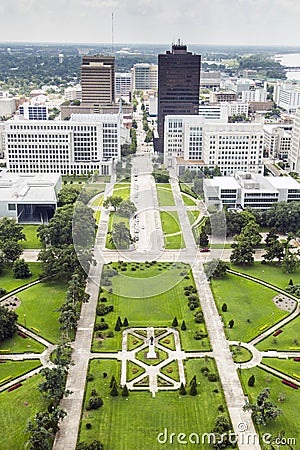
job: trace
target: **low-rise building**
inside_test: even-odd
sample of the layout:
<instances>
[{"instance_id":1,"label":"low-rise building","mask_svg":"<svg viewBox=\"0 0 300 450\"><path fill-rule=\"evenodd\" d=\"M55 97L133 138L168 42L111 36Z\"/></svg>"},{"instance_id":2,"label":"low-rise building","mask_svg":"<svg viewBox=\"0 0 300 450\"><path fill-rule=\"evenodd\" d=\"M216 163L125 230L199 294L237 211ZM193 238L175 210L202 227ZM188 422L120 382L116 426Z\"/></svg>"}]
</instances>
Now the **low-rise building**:
<instances>
[{"instance_id":1,"label":"low-rise building","mask_svg":"<svg viewBox=\"0 0 300 450\"><path fill-rule=\"evenodd\" d=\"M21 117L27 120L48 120L48 107L47 105L37 104L31 104L28 102L24 102L23 104L19 106L19 113Z\"/></svg>"},{"instance_id":2,"label":"low-rise building","mask_svg":"<svg viewBox=\"0 0 300 450\"><path fill-rule=\"evenodd\" d=\"M5 170L0 172L0 217L6 217L13 218L19 223L31 223L35 224L42 223L47 223L53 216L58 203L57 195L62 185L61 175L56 173L46 174L27 174L26 176L15 173L11 173Z\"/></svg>"},{"instance_id":3,"label":"low-rise building","mask_svg":"<svg viewBox=\"0 0 300 450\"><path fill-rule=\"evenodd\" d=\"M274 125L270 124L266 124L264 127L264 150L267 151L269 156L275 158L283 159L287 159L290 152L291 143L292 135L292 125L279 125L281 124Z\"/></svg>"}]
</instances>

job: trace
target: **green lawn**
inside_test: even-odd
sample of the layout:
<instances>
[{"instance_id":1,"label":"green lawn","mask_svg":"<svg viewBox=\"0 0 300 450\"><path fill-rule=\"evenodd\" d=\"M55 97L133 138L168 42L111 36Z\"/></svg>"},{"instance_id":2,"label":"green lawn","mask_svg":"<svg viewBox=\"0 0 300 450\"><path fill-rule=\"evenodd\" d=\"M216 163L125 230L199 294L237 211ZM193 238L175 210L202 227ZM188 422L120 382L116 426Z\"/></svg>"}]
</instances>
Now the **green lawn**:
<instances>
[{"instance_id":1,"label":"green lawn","mask_svg":"<svg viewBox=\"0 0 300 450\"><path fill-rule=\"evenodd\" d=\"M40 241L37 236L37 230L39 226L40 225L23 225L23 231L26 236L26 241L21 241L21 245L23 249L42 249L43 245Z\"/></svg>"},{"instance_id":2,"label":"green lawn","mask_svg":"<svg viewBox=\"0 0 300 450\"><path fill-rule=\"evenodd\" d=\"M92 206L97 206L95 207L102 206L103 202L103 195L100 195L94 199L91 205Z\"/></svg>"},{"instance_id":3,"label":"green lawn","mask_svg":"<svg viewBox=\"0 0 300 450\"><path fill-rule=\"evenodd\" d=\"M198 218L200 214L200 211L198 210L187 210L188 217L191 225L195 224L194 223Z\"/></svg>"},{"instance_id":4,"label":"green lawn","mask_svg":"<svg viewBox=\"0 0 300 450\"><path fill-rule=\"evenodd\" d=\"M156 185L157 189L157 193L159 206L175 206L175 203L171 187L169 184L158 184Z\"/></svg>"},{"instance_id":5,"label":"green lawn","mask_svg":"<svg viewBox=\"0 0 300 450\"><path fill-rule=\"evenodd\" d=\"M24 374L41 366L41 362L37 359L38 360L34 360L14 361L6 360L6 362L0 364L0 385L5 383L1 383L1 380L9 376L12 377L8 380L10 381ZM0 358L1 360L1 355Z\"/></svg>"},{"instance_id":6,"label":"green lawn","mask_svg":"<svg viewBox=\"0 0 300 450\"><path fill-rule=\"evenodd\" d=\"M182 194L182 198L184 202L185 205L188 206L196 206L196 204L195 200L191 197L185 194Z\"/></svg>"},{"instance_id":7,"label":"green lawn","mask_svg":"<svg viewBox=\"0 0 300 450\"><path fill-rule=\"evenodd\" d=\"M117 351L121 349L121 332L115 332L114 329L118 315L123 321L126 316L131 327L145 327L149 326L160 327L170 326L175 316L178 318L179 327L184 319L188 330L180 331L183 350L210 350L209 342L207 337L199 341L194 339L195 330L202 330L205 334L205 325L195 323L193 313L188 307L187 297L184 295L183 286L194 285L193 277L189 270L189 266L182 263L173 264L169 263L151 265L147 268L145 264L127 264L125 271L118 270L120 274L111 278L112 284L107 289L112 288L113 294L105 290L99 297L106 297L108 305L114 305L114 311L106 315L105 319L114 333L114 337L105 339L99 348L99 340L94 339L93 346L93 351ZM118 264L114 263L110 266L116 268ZM102 319L97 316L97 323Z\"/></svg>"},{"instance_id":8,"label":"green lawn","mask_svg":"<svg viewBox=\"0 0 300 450\"><path fill-rule=\"evenodd\" d=\"M218 309L221 310L222 304L226 303L228 307L227 313L221 312L225 326L232 318L234 321L234 325L232 329L227 329L230 339L244 342L248 342L272 325L288 315L286 311L281 310L274 305L272 299L277 293L271 289L265 287L259 284L232 274L227 274L225 278L220 280L214 279L211 282L212 289Z\"/></svg>"},{"instance_id":9,"label":"green lawn","mask_svg":"<svg viewBox=\"0 0 300 450\"><path fill-rule=\"evenodd\" d=\"M114 196L118 196L122 197L123 201L124 199L128 199L130 196L130 184L128 183L117 183L114 185L114 189L112 195Z\"/></svg>"},{"instance_id":10,"label":"green lawn","mask_svg":"<svg viewBox=\"0 0 300 450\"><path fill-rule=\"evenodd\" d=\"M270 387L271 397L271 401L275 403L282 411L282 415L275 420L277 421L269 422L267 426L256 426L261 436L264 433L270 433L274 437L284 429L286 438L296 438L296 442L300 442L300 435L299 420L297 414L300 408L300 399L299 392L281 383L280 378L274 376L259 368L254 368L252 369L242 370L241 375L246 391L250 397L249 401L251 402L256 400L257 396L262 390L263 388ZM251 387L248 387L248 379L253 373L255 376L255 386ZM279 403L278 398L280 394L285 394L285 400ZM297 446L292 448L298 448Z\"/></svg>"},{"instance_id":11,"label":"green lawn","mask_svg":"<svg viewBox=\"0 0 300 450\"><path fill-rule=\"evenodd\" d=\"M180 183L180 188L181 192L182 192L191 196L195 198L197 198L197 194L195 194L192 190L190 186L184 183Z\"/></svg>"},{"instance_id":12,"label":"green lawn","mask_svg":"<svg viewBox=\"0 0 300 450\"><path fill-rule=\"evenodd\" d=\"M181 231L181 229L178 215L177 211L171 211L165 212L167 211L162 211L161 213L160 211L160 215L162 226L163 232L166 234L171 234L176 233Z\"/></svg>"},{"instance_id":13,"label":"green lawn","mask_svg":"<svg viewBox=\"0 0 300 450\"><path fill-rule=\"evenodd\" d=\"M59 321L58 323L59 312L54 312L65 302L65 293L67 289L67 284L56 281L49 281L33 286L18 294L18 296L21 300L21 305L17 308L16 312L19 316L19 322L24 326L24 314L26 314L26 327L32 331L32 326L40 331L39 335L53 343L57 343L60 338Z\"/></svg>"},{"instance_id":14,"label":"green lawn","mask_svg":"<svg viewBox=\"0 0 300 450\"><path fill-rule=\"evenodd\" d=\"M180 234L172 236L165 236L165 248L168 249L178 249L185 248L185 243L184 238L182 233L180 233Z\"/></svg>"},{"instance_id":15,"label":"green lawn","mask_svg":"<svg viewBox=\"0 0 300 450\"><path fill-rule=\"evenodd\" d=\"M300 267L294 272L290 274L284 273L281 268L275 265L271 265L267 264L262 265L260 262L256 262L252 265L246 267L230 265L232 269L260 279L283 289L287 287L290 279L292 278L294 284L300 284Z\"/></svg>"},{"instance_id":16,"label":"green lawn","mask_svg":"<svg viewBox=\"0 0 300 450\"><path fill-rule=\"evenodd\" d=\"M244 347L235 345L231 345L230 347L233 357L234 362L238 363L243 362L247 362L251 360L252 358L252 354L249 350Z\"/></svg>"},{"instance_id":17,"label":"green lawn","mask_svg":"<svg viewBox=\"0 0 300 450\"><path fill-rule=\"evenodd\" d=\"M262 359L262 363L273 368L278 370L281 372L294 378L298 381L300 381L300 361L294 361L294 359L293 358L285 359L273 358L265 357Z\"/></svg>"},{"instance_id":18,"label":"green lawn","mask_svg":"<svg viewBox=\"0 0 300 450\"><path fill-rule=\"evenodd\" d=\"M177 448L176 444L163 446L157 442L157 435L167 428L169 435L173 432L177 434L184 432L188 435L192 433L202 434L200 433L210 432L219 413L218 408L221 404L225 406L223 396L219 382L211 383L200 372L201 367L206 366L213 370L213 362L200 360L189 360L185 363L188 381L197 373L198 389L198 396L194 397L188 395L180 397L178 391L164 392L158 392L154 399L148 391L130 392L128 399L121 396L112 398L109 394L109 382L112 375L119 379L120 367L119 362L108 360L94 360L90 362L92 372L95 376L95 381L87 383L85 406L90 396L91 390L95 388L105 403L100 409L88 412L84 409L80 431L80 441L90 442L96 438L103 443L106 450L142 449ZM204 443L200 448L207 450L212 447ZM186 444L185 448L190 449L194 448L195 444ZM102 376L103 371L109 374L105 380ZM92 426L89 431L85 425L89 422ZM217 388L219 392L213 392Z\"/></svg>"},{"instance_id":19,"label":"green lawn","mask_svg":"<svg viewBox=\"0 0 300 450\"><path fill-rule=\"evenodd\" d=\"M27 426L28 420L33 418L38 411L43 410L47 408L47 401L42 396L38 390L38 385L42 379L40 375L36 375L21 383L24 385L11 392L3 391L5 392L0 393L0 423L1 431L0 450L22 450L29 436L23 431Z\"/></svg>"},{"instance_id":20,"label":"green lawn","mask_svg":"<svg viewBox=\"0 0 300 450\"><path fill-rule=\"evenodd\" d=\"M272 349L280 351L296 350L300 351L299 336L299 332L300 320L299 316L281 328L283 331L279 336L273 337L272 335L268 337L256 345L259 350L268 350Z\"/></svg>"},{"instance_id":21,"label":"green lawn","mask_svg":"<svg viewBox=\"0 0 300 450\"><path fill-rule=\"evenodd\" d=\"M30 352L33 353L40 353L44 351L45 347L37 341L29 337L25 339L20 336L16 333L15 333L12 338L7 339L3 341L1 341L0 346L0 360L1 358L1 354L10 354ZM22 325L24 324L24 316L20 315L19 320Z\"/></svg>"},{"instance_id":22,"label":"green lawn","mask_svg":"<svg viewBox=\"0 0 300 450\"><path fill-rule=\"evenodd\" d=\"M38 279L42 271L41 268L41 263L37 262L31 262L27 264L29 264L30 270L32 273L32 277L25 279L15 279L13 276L13 272L11 267L9 268L4 268L0 276L0 287L6 289L7 293L14 290L29 283Z\"/></svg>"}]
</instances>

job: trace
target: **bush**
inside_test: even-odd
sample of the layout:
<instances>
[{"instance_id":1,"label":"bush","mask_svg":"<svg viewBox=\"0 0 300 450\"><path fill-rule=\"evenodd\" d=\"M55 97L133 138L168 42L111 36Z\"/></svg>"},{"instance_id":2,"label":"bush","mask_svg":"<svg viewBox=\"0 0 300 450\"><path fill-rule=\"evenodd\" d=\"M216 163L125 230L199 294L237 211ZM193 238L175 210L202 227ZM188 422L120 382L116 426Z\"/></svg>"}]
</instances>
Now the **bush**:
<instances>
[{"instance_id":1,"label":"bush","mask_svg":"<svg viewBox=\"0 0 300 450\"><path fill-rule=\"evenodd\" d=\"M0 288L0 297L1 297L7 293L7 292L4 288Z\"/></svg>"},{"instance_id":2,"label":"bush","mask_svg":"<svg viewBox=\"0 0 300 450\"><path fill-rule=\"evenodd\" d=\"M103 404L103 400L99 397L92 396L89 400L87 405L86 410L92 410L99 409Z\"/></svg>"},{"instance_id":3,"label":"bush","mask_svg":"<svg viewBox=\"0 0 300 450\"><path fill-rule=\"evenodd\" d=\"M105 330L109 328L109 325L105 322L99 322L101 323L96 323L94 327L95 332L96 331Z\"/></svg>"},{"instance_id":4,"label":"bush","mask_svg":"<svg viewBox=\"0 0 300 450\"><path fill-rule=\"evenodd\" d=\"M14 278L21 279L31 278L32 274L30 271L28 263L26 263L24 259L17 259L13 264L13 270Z\"/></svg>"},{"instance_id":5,"label":"bush","mask_svg":"<svg viewBox=\"0 0 300 450\"><path fill-rule=\"evenodd\" d=\"M248 386L252 387L253 385L254 387L255 381L255 375L253 374L249 377L248 382Z\"/></svg>"},{"instance_id":6,"label":"bush","mask_svg":"<svg viewBox=\"0 0 300 450\"><path fill-rule=\"evenodd\" d=\"M86 425L86 429L91 429L92 428L92 424L90 423L86 423L85 427Z\"/></svg>"},{"instance_id":7,"label":"bush","mask_svg":"<svg viewBox=\"0 0 300 450\"><path fill-rule=\"evenodd\" d=\"M203 312L201 311L197 311L194 315L195 319L194 319L196 323L204 323L204 319Z\"/></svg>"},{"instance_id":8,"label":"bush","mask_svg":"<svg viewBox=\"0 0 300 450\"><path fill-rule=\"evenodd\" d=\"M213 382L215 382L219 380L219 378L217 374L213 373L209 373L207 377L208 381Z\"/></svg>"},{"instance_id":9,"label":"bush","mask_svg":"<svg viewBox=\"0 0 300 450\"><path fill-rule=\"evenodd\" d=\"M97 308L96 313L98 316L103 316L113 311L113 305L110 305L98 304Z\"/></svg>"},{"instance_id":10,"label":"bush","mask_svg":"<svg viewBox=\"0 0 300 450\"><path fill-rule=\"evenodd\" d=\"M87 381L89 382L94 380L94 375L91 373L90 372L87 376Z\"/></svg>"}]
</instances>

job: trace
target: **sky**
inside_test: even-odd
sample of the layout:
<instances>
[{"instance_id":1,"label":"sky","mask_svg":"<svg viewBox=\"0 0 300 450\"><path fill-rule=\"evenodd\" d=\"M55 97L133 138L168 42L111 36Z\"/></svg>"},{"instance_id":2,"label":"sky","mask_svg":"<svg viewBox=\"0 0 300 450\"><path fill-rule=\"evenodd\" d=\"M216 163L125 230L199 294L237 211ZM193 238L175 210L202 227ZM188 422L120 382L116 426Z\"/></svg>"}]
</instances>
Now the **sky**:
<instances>
[{"instance_id":1,"label":"sky","mask_svg":"<svg viewBox=\"0 0 300 450\"><path fill-rule=\"evenodd\" d=\"M180 38L187 44L273 45L281 45L300 46L300 0L0 0L0 42L42 42L81 43L112 43L112 12L114 16L114 43L170 43Z\"/></svg>"}]
</instances>

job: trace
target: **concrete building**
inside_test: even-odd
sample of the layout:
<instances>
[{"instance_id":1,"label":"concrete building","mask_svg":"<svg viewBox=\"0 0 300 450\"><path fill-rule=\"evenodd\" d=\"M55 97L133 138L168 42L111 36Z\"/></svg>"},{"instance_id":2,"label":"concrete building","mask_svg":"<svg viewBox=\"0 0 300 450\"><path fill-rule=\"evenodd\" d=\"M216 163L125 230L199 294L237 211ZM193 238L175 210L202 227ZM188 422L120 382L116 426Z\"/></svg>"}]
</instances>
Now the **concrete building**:
<instances>
[{"instance_id":1,"label":"concrete building","mask_svg":"<svg viewBox=\"0 0 300 450\"><path fill-rule=\"evenodd\" d=\"M117 73L115 74L116 92L116 96L119 97L124 97L129 96L129 95L132 90L132 74L130 73Z\"/></svg>"},{"instance_id":2,"label":"concrete building","mask_svg":"<svg viewBox=\"0 0 300 450\"><path fill-rule=\"evenodd\" d=\"M13 115L15 113L16 109L16 100L13 98L7 98L3 97L5 98L0 98L0 117L9 117Z\"/></svg>"},{"instance_id":3,"label":"concrete building","mask_svg":"<svg viewBox=\"0 0 300 450\"><path fill-rule=\"evenodd\" d=\"M76 85L78 86L70 86L66 88L64 92L64 96L66 99L67 100L72 100L70 101L77 100L81 100L82 98L82 89L80 85Z\"/></svg>"},{"instance_id":4,"label":"concrete building","mask_svg":"<svg viewBox=\"0 0 300 450\"><path fill-rule=\"evenodd\" d=\"M262 88L258 88L260 89L254 89L242 91L241 96L242 103L243 102L265 102L267 99L267 92Z\"/></svg>"},{"instance_id":5,"label":"concrete building","mask_svg":"<svg viewBox=\"0 0 300 450\"><path fill-rule=\"evenodd\" d=\"M158 127L157 127L159 139L155 144L155 148L161 153L164 148L164 124L165 116L173 114L179 115L199 115L200 78L201 56L187 51L187 46L182 44L179 40L178 44L173 44L171 50L163 54L158 54Z\"/></svg>"},{"instance_id":6,"label":"concrete building","mask_svg":"<svg viewBox=\"0 0 300 450\"><path fill-rule=\"evenodd\" d=\"M200 89L204 89L205 88L207 89L218 90L220 89L221 79L221 73L218 71L201 71L200 78Z\"/></svg>"},{"instance_id":7,"label":"concrete building","mask_svg":"<svg viewBox=\"0 0 300 450\"><path fill-rule=\"evenodd\" d=\"M287 159L290 152L292 136L292 125L284 125L276 124L278 125L269 124L265 124L263 128L264 128L264 150L267 151L269 156L275 158L283 159Z\"/></svg>"},{"instance_id":8,"label":"concrete building","mask_svg":"<svg viewBox=\"0 0 300 450\"><path fill-rule=\"evenodd\" d=\"M99 55L95 56L83 56L82 60L81 71L82 105L92 107L95 113L99 113L99 107L103 105L112 105L115 101L115 57Z\"/></svg>"},{"instance_id":9,"label":"concrete building","mask_svg":"<svg viewBox=\"0 0 300 450\"><path fill-rule=\"evenodd\" d=\"M210 104L200 104L199 109L199 116L210 120L211 121L216 121L220 122L220 121L225 123L228 122L228 105L223 103L218 104L214 104L208 103Z\"/></svg>"},{"instance_id":10,"label":"concrete building","mask_svg":"<svg viewBox=\"0 0 300 450\"><path fill-rule=\"evenodd\" d=\"M24 102L23 104L19 106L19 113L21 117L27 120L48 120L48 106L46 105L31 104L28 102Z\"/></svg>"},{"instance_id":11,"label":"concrete building","mask_svg":"<svg viewBox=\"0 0 300 450\"><path fill-rule=\"evenodd\" d=\"M290 81L285 81L283 82L277 82L274 88L273 98L275 103L280 107L284 109L289 112L295 112L300 106L300 85L294 83Z\"/></svg>"},{"instance_id":12,"label":"concrete building","mask_svg":"<svg viewBox=\"0 0 300 450\"><path fill-rule=\"evenodd\" d=\"M28 174L26 176L4 170L0 172L0 217L6 217L13 218L19 223L31 223L35 224L42 223L47 223L53 217L57 204L57 195L62 186L61 175L56 173L46 174Z\"/></svg>"},{"instance_id":13,"label":"concrete building","mask_svg":"<svg viewBox=\"0 0 300 450\"><path fill-rule=\"evenodd\" d=\"M213 205L219 210L225 206L229 208L245 208L247 207L264 210L270 208L274 203L281 202L285 202L300 201L300 186L298 182L290 177L274 177L270 176L266 177L260 174L256 174L247 172L236 172L235 177L215 177L212 179L204 179L203 186L205 203L207 207Z\"/></svg>"},{"instance_id":14,"label":"concrete building","mask_svg":"<svg viewBox=\"0 0 300 450\"><path fill-rule=\"evenodd\" d=\"M262 124L245 123L222 123L221 121L212 123L211 120L200 116L191 116L171 115L165 117L164 154L164 163L167 167L171 167L175 168L177 174L181 173L185 165L184 161L188 161L188 168L194 167L192 170L200 170L205 166L212 168L216 166L220 168L222 174L231 176L237 171L245 171L262 173L263 169L262 157L263 155L263 128Z\"/></svg>"},{"instance_id":15,"label":"concrete building","mask_svg":"<svg viewBox=\"0 0 300 450\"><path fill-rule=\"evenodd\" d=\"M227 107L228 111L228 116L231 117L236 115L240 115L242 114L248 117L249 109L249 104L244 102L238 101L235 101L231 102L225 103Z\"/></svg>"},{"instance_id":16,"label":"concrete building","mask_svg":"<svg viewBox=\"0 0 300 450\"><path fill-rule=\"evenodd\" d=\"M290 153L289 152L288 161L290 166L290 170L296 172L300 175L300 109L298 109L296 113L293 129L292 134Z\"/></svg>"},{"instance_id":17,"label":"concrete building","mask_svg":"<svg viewBox=\"0 0 300 450\"><path fill-rule=\"evenodd\" d=\"M133 90L149 90L153 89L157 90L158 86L158 67L156 64L140 63L136 63L131 70L132 74L132 86Z\"/></svg>"},{"instance_id":18,"label":"concrete building","mask_svg":"<svg viewBox=\"0 0 300 450\"><path fill-rule=\"evenodd\" d=\"M121 140L120 135L121 119L119 114L96 115L77 114L72 116L70 121L9 121L5 122L3 134L5 145L5 153L8 168L11 172L20 173L60 173L64 175L71 174L86 174L98 171L100 175L110 175L112 163L120 159L121 149Z\"/></svg>"},{"instance_id":19,"label":"concrete building","mask_svg":"<svg viewBox=\"0 0 300 450\"><path fill-rule=\"evenodd\" d=\"M229 102L233 102L237 100L237 95L235 92L231 91L218 91L214 92L210 92L210 102L212 103Z\"/></svg>"}]
</instances>

